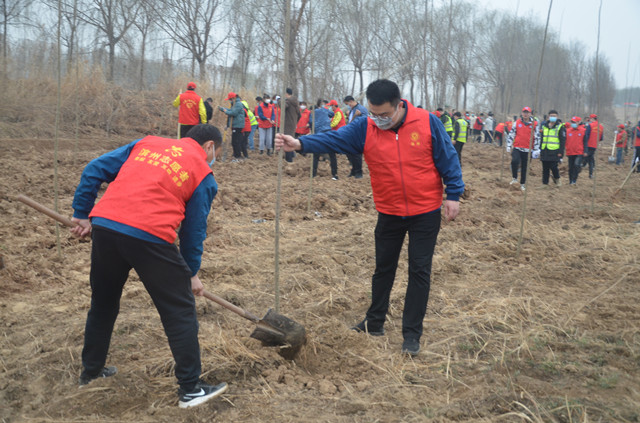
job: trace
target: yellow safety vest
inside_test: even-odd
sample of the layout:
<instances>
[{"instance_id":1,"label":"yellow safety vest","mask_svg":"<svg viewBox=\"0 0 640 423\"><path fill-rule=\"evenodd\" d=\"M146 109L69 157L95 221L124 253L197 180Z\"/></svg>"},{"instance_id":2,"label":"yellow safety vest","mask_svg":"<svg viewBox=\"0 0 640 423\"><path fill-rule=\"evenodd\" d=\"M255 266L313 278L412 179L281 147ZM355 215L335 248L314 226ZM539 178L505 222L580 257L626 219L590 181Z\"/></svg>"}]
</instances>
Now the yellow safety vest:
<instances>
[{"instance_id":1,"label":"yellow safety vest","mask_svg":"<svg viewBox=\"0 0 640 423\"><path fill-rule=\"evenodd\" d=\"M460 119L456 119L459 125L459 132L455 140L457 142L459 142L466 143L467 139L467 133L468 125L467 121L461 118Z\"/></svg>"},{"instance_id":2,"label":"yellow safety vest","mask_svg":"<svg viewBox=\"0 0 640 423\"><path fill-rule=\"evenodd\" d=\"M253 126L258 125L258 123L257 119L252 111L249 109L248 104L245 100L243 100L241 101L245 108L246 113L250 120L250 125Z\"/></svg>"},{"instance_id":3,"label":"yellow safety vest","mask_svg":"<svg viewBox=\"0 0 640 423\"><path fill-rule=\"evenodd\" d=\"M446 132L453 132L453 124L452 119L450 116L446 115L444 115L445 117L444 127Z\"/></svg>"},{"instance_id":4,"label":"yellow safety vest","mask_svg":"<svg viewBox=\"0 0 640 423\"><path fill-rule=\"evenodd\" d=\"M554 128L549 128L545 125L543 128L543 137L541 147L541 149L554 150L558 150L560 147L559 132L563 125L561 124L553 127Z\"/></svg>"}]
</instances>

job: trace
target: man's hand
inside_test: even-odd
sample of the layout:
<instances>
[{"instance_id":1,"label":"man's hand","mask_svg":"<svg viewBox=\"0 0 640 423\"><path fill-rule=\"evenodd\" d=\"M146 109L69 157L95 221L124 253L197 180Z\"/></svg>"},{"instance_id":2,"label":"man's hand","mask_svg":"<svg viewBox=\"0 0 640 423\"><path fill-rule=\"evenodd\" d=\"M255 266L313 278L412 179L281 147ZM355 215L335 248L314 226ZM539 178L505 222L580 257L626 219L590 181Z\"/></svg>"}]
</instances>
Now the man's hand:
<instances>
[{"instance_id":1,"label":"man's hand","mask_svg":"<svg viewBox=\"0 0 640 423\"><path fill-rule=\"evenodd\" d=\"M196 275L191 277L191 288L194 295L198 296L202 296L204 291L204 287L198 276L199 275Z\"/></svg>"},{"instance_id":2,"label":"man's hand","mask_svg":"<svg viewBox=\"0 0 640 423\"><path fill-rule=\"evenodd\" d=\"M444 214L446 221L450 221L455 220L459 212L459 201L449 200L445 200L444 207Z\"/></svg>"},{"instance_id":3,"label":"man's hand","mask_svg":"<svg viewBox=\"0 0 640 423\"><path fill-rule=\"evenodd\" d=\"M297 151L301 149L301 144L299 140L289 135L280 134L276 134L275 139L275 148L277 152L282 148L286 152Z\"/></svg>"},{"instance_id":4,"label":"man's hand","mask_svg":"<svg viewBox=\"0 0 640 423\"><path fill-rule=\"evenodd\" d=\"M69 230L75 236L81 238L88 236L91 232L91 224L89 219L85 219L71 218L71 221L77 223L77 225Z\"/></svg>"}]
</instances>

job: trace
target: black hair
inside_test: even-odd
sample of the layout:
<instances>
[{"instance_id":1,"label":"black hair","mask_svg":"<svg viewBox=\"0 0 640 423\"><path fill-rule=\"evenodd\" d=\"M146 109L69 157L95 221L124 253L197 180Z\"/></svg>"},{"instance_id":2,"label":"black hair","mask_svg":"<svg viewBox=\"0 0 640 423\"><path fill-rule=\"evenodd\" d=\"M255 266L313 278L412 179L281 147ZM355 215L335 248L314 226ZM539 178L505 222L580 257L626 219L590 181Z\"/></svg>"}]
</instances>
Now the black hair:
<instances>
[{"instance_id":1,"label":"black hair","mask_svg":"<svg viewBox=\"0 0 640 423\"><path fill-rule=\"evenodd\" d=\"M553 109L549 111L548 114L548 115L552 114L556 114L557 116L558 112L555 110Z\"/></svg>"},{"instance_id":2,"label":"black hair","mask_svg":"<svg viewBox=\"0 0 640 423\"><path fill-rule=\"evenodd\" d=\"M307 105L307 102L303 100L304 101L300 101L299 104L300 105Z\"/></svg>"},{"instance_id":3,"label":"black hair","mask_svg":"<svg viewBox=\"0 0 640 423\"><path fill-rule=\"evenodd\" d=\"M327 100L324 100L320 98L317 101L316 108L318 108L322 107L323 102Z\"/></svg>"},{"instance_id":4,"label":"black hair","mask_svg":"<svg viewBox=\"0 0 640 423\"><path fill-rule=\"evenodd\" d=\"M258 96L254 99L258 102L262 102L263 100L263 98L259 96Z\"/></svg>"},{"instance_id":5,"label":"black hair","mask_svg":"<svg viewBox=\"0 0 640 423\"><path fill-rule=\"evenodd\" d=\"M460 117L462 116L461 112L457 111L454 113L454 117Z\"/></svg>"},{"instance_id":6,"label":"black hair","mask_svg":"<svg viewBox=\"0 0 640 423\"><path fill-rule=\"evenodd\" d=\"M214 100L210 97L208 98L204 101L211 102Z\"/></svg>"},{"instance_id":7,"label":"black hair","mask_svg":"<svg viewBox=\"0 0 640 423\"><path fill-rule=\"evenodd\" d=\"M186 137L192 138L201 145L208 141L213 140L216 147L219 147L222 141L222 136L218 128L212 125L208 124L198 124L192 128L187 132Z\"/></svg>"},{"instance_id":8,"label":"black hair","mask_svg":"<svg viewBox=\"0 0 640 423\"><path fill-rule=\"evenodd\" d=\"M293 92L292 88L286 88L286 94L291 95L293 94Z\"/></svg>"},{"instance_id":9,"label":"black hair","mask_svg":"<svg viewBox=\"0 0 640 423\"><path fill-rule=\"evenodd\" d=\"M269 98L271 97L267 94L265 93L264 92L263 97L264 99Z\"/></svg>"},{"instance_id":10,"label":"black hair","mask_svg":"<svg viewBox=\"0 0 640 423\"><path fill-rule=\"evenodd\" d=\"M345 103L352 101L355 101L355 98L353 96L349 95L347 96L343 99L344 104Z\"/></svg>"},{"instance_id":11,"label":"black hair","mask_svg":"<svg viewBox=\"0 0 640 423\"><path fill-rule=\"evenodd\" d=\"M441 107L439 107L435 110L438 111L442 112L443 110L443 108Z\"/></svg>"},{"instance_id":12,"label":"black hair","mask_svg":"<svg viewBox=\"0 0 640 423\"><path fill-rule=\"evenodd\" d=\"M366 91L366 96L370 104L377 106L382 105L388 102L395 107L400 102L401 98L399 87L395 82L385 79L379 79L369 84Z\"/></svg>"}]
</instances>

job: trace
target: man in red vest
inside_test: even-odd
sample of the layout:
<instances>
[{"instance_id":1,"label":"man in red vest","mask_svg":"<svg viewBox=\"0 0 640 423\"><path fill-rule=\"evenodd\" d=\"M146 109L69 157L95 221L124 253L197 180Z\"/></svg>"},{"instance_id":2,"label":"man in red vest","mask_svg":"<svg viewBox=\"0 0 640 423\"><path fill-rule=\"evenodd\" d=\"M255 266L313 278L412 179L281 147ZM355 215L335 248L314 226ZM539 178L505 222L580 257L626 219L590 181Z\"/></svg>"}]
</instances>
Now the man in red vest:
<instances>
[{"instance_id":1,"label":"man in red vest","mask_svg":"<svg viewBox=\"0 0 640 423\"><path fill-rule=\"evenodd\" d=\"M185 137L187 132L196 125L203 123L203 124L207 123L207 115L206 108L202 99L199 95L195 93L196 84L190 81L187 85L187 90L183 93L178 95L174 101L173 106L179 109L180 138Z\"/></svg>"},{"instance_id":2,"label":"man in red vest","mask_svg":"<svg viewBox=\"0 0 640 423\"><path fill-rule=\"evenodd\" d=\"M82 358L83 369L78 383L83 386L98 378L114 376L118 369L105 365L114 324L118 315L121 294L131 269L135 269L159 313L175 362L175 372L179 386L179 407L188 408L200 404L226 391L228 384L209 385L200 379L201 365L197 318L194 295L203 295L204 287L198 276L211 203L217 192L217 184L210 168L216 148L221 142L220 130L210 125L202 124L191 129L186 137L178 140L150 136L137 140L93 160L85 167L72 204L76 226L70 230L76 237L92 236L92 246L90 278L92 292L91 303L86 322ZM109 183L105 193L94 206L101 183ZM174 243L179 226L180 250Z\"/></svg>"},{"instance_id":3,"label":"man in red vest","mask_svg":"<svg viewBox=\"0 0 640 423\"><path fill-rule=\"evenodd\" d=\"M581 167L582 160L587 157L587 141L585 137L585 126L580 124L581 118L575 115L571 120L570 124L566 128L566 154L568 158L569 178L569 184L575 187Z\"/></svg>"},{"instance_id":4,"label":"man in red vest","mask_svg":"<svg viewBox=\"0 0 640 423\"><path fill-rule=\"evenodd\" d=\"M510 184L513 185L518 183L518 168L521 168L520 177L521 190L525 191L526 178L530 147L530 141L533 133L534 145L532 150L537 150L539 143L539 133L536 129L537 125L537 121L533 119L530 107L524 107L520 118L515 121L507 139L507 152L511 152L512 156L511 166L513 179Z\"/></svg>"},{"instance_id":5,"label":"man in red vest","mask_svg":"<svg viewBox=\"0 0 640 423\"><path fill-rule=\"evenodd\" d=\"M598 146L598 142L603 140L603 126L598 121L598 116L592 113L589 117L589 123L586 127L585 136L587 140L588 147L586 160L582 163L582 167L589 166L589 178L593 178L593 173L595 166L595 153Z\"/></svg>"},{"instance_id":6,"label":"man in red vest","mask_svg":"<svg viewBox=\"0 0 640 423\"><path fill-rule=\"evenodd\" d=\"M296 126L295 137L298 138L303 135L306 135L310 133L310 116L311 112L307 107L306 101L300 101L299 104L301 114Z\"/></svg>"},{"instance_id":7,"label":"man in red vest","mask_svg":"<svg viewBox=\"0 0 640 423\"><path fill-rule=\"evenodd\" d=\"M459 210L459 197L464 191L461 169L456 152L440 119L427 111L416 107L401 97L398 84L383 79L372 82L366 90L370 113L368 119L358 119L336 131L329 131L296 139L282 134L276 137L276 147L289 151L320 153L363 154L369 169L374 201L378 214L375 236L376 269L372 279L371 303L364 320L354 326L354 330L376 336L383 336L390 295L404 239L408 232L409 276L402 321L403 342L401 352L410 355L418 354L430 288L430 278L432 259L440 226L442 207L446 220L454 220ZM443 191L447 192L443 207Z\"/></svg>"}]
</instances>

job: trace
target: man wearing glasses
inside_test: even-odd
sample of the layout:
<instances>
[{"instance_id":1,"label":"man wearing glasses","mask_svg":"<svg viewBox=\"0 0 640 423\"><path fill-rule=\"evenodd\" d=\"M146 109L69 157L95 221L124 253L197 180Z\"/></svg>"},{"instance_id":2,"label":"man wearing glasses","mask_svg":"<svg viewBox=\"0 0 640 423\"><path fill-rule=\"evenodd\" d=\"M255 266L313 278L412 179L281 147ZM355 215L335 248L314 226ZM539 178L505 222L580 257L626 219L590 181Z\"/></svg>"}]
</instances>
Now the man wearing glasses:
<instances>
[{"instance_id":1,"label":"man wearing glasses","mask_svg":"<svg viewBox=\"0 0 640 423\"><path fill-rule=\"evenodd\" d=\"M379 215L375 231L376 268L372 280L372 301L365 318L352 329L374 336L384 336L384 325L400 253L405 236L408 232L409 277L405 300L402 327L403 340L402 353L413 356L418 355L429 293L432 258L440 226L444 182L446 195L443 208L446 220L454 220L459 213L459 197L465 190L457 154L441 122L436 116L414 106L406 100L401 99L399 87L394 82L382 79L368 85L366 95L369 105L369 118L357 120L337 131L305 136L299 139L279 134L276 138L276 147L289 151L316 153L335 152L345 154L363 154L369 168L374 202Z\"/></svg>"}]
</instances>

